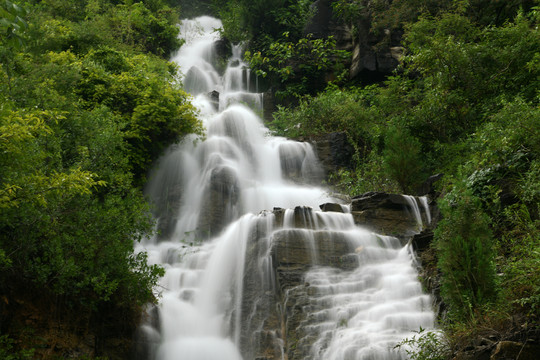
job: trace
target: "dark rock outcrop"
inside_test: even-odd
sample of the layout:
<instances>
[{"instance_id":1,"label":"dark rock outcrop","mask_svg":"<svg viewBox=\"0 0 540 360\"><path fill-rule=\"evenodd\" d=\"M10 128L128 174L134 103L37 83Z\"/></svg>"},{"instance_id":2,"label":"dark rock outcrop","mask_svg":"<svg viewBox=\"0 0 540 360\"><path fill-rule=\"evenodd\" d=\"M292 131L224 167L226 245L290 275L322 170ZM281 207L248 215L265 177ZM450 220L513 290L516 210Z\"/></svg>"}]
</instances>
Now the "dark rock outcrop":
<instances>
[{"instance_id":1,"label":"dark rock outcrop","mask_svg":"<svg viewBox=\"0 0 540 360\"><path fill-rule=\"evenodd\" d=\"M220 95L218 91L214 90L210 92L207 95L212 105L216 111L219 109L219 99Z\"/></svg>"},{"instance_id":2,"label":"dark rock outcrop","mask_svg":"<svg viewBox=\"0 0 540 360\"><path fill-rule=\"evenodd\" d=\"M344 212L343 208L340 204L332 203L326 203L320 205L320 209L324 212L337 212L342 213Z\"/></svg>"},{"instance_id":3,"label":"dark rock outcrop","mask_svg":"<svg viewBox=\"0 0 540 360\"><path fill-rule=\"evenodd\" d=\"M393 72L399 64L403 53L401 45L401 32L388 29L376 34L371 29L371 18L370 3L363 11L363 16L359 16L354 23L346 23L335 16L331 0L317 0L312 4L313 16L304 29L305 35L310 34L318 38L325 38L329 36L334 36L340 49L351 51L350 70L350 79L357 78L366 82L378 81Z\"/></svg>"},{"instance_id":4,"label":"dark rock outcrop","mask_svg":"<svg viewBox=\"0 0 540 360\"><path fill-rule=\"evenodd\" d=\"M325 174L327 174L341 168L351 168L354 151L354 147L350 144L346 133L342 132L336 132L319 136L308 139L314 148L317 155L324 169Z\"/></svg>"},{"instance_id":5,"label":"dark rock outcrop","mask_svg":"<svg viewBox=\"0 0 540 360\"><path fill-rule=\"evenodd\" d=\"M232 55L232 46L230 41L226 38L222 38L214 42L213 46L214 54L214 59L209 59L212 64L217 71L222 74L225 70L227 65L228 60Z\"/></svg>"},{"instance_id":6,"label":"dark rock outcrop","mask_svg":"<svg viewBox=\"0 0 540 360\"><path fill-rule=\"evenodd\" d=\"M416 201L421 218L422 224L428 224L426 211L415 198L402 195L376 192L370 192L353 198L351 206L351 210L356 224L363 226L377 233L396 236L401 235L412 235L420 231L422 226L414 216L414 211L411 206L411 202Z\"/></svg>"},{"instance_id":7,"label":"dark rock outcrop","mask_svg":"<svg viewBox=\"0 0 540 360\"><path fill-rule=\"evenodd\" d=\"M212 172L209 187L205 193L204 205L202 206L203 211L200 215L198 226L198 237L202 239L218 235L232 220L236 219L238 211L237 206L240 194L237 177L235 172L231 167L224 166L216 168Z\"/></svg>"}]
</instances>

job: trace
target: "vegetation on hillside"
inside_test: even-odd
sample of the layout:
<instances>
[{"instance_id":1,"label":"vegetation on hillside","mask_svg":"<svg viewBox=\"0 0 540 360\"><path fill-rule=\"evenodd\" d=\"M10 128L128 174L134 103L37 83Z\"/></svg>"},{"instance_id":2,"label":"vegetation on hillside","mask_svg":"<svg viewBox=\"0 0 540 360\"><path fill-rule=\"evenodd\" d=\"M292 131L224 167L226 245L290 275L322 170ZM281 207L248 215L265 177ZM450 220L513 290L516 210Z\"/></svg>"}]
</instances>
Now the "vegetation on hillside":
<instances>
[{"instance_id":1,"label":"vegetation on hillside","mask_svg":"<svg viewBox=\"0 0 540 360\"><path fill-rule=\"evenodd\" d=\"M130 338L143 304L154 300L152 289L163 270L147 264L145 254L134 254L134 243L152 232L153 222L141 189L149 166L166 147L187 133L200 132L201 127L188 96L178 85L175 66L164 59L181 45L178 36L178 10L169 6L175 1L147 0L141 2L105 0L72 0L14 1L1 0L0 5L0 332L0 354L9 353L15 359L32 350L46 349L53 340L43 333L34 337L37 320L24 322L16 313L33 306L52 320L71 324L73 332L95 332L97 344L103 344L112 331Z\"/></svg>"}]
</instances>

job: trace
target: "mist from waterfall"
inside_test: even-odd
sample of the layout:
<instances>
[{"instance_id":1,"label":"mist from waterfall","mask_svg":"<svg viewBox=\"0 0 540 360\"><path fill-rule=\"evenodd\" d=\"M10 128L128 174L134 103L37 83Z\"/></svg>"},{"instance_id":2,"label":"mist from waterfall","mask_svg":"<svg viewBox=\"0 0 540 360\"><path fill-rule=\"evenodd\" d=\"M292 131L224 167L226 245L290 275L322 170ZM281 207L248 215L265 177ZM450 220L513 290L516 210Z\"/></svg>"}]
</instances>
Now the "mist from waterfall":
<instances>
[{"instance_id":1,"label":"mist from waterfall","mask_svg":"<svg viewBox=\"0 0 540 360\"><path fill-rule=\"evenodd\" d=\"M206 130L205 138L189 137L170 149L159 161L150 177L147 193L154 205L159 234L138 245L137 251L148 251L149 263L162 265L167 270L156 291L160 298L157 308L149 309L148 318L140 331L147 346L136 356L142 359L165 360L253 359L261 333L272 338L277 358L285 359L288 348L286 323L280 331L267 331L264 312L272 312L283 317L294 292L302 292L304 308L310 314L294 329L299 335L298 344L306 344L306 359L406 359L405 353L393 349L397 343L420 328L434 328L434 319L430 296L422 292L409 246L403 246L397 238L378 235L356 226L346 206L343 213L316 211L322 203L336 202L320 184L323 174L315 152L309 144L272 136L261 120L263 95L255 92L254 79L241 57L241 45L233 45L224 71L215 70L220 58L214 46L219 36L220 21L209 16L181 22L181 37L187 41L173 59L181 68L183 85L193 96ZM299 238L308 250L309 263L301 289L288 289L280 295L275 274L276 259L290 260L295 255L289 237ZM327 258L326 248L339 245L346 249L347 266L333 267ZM412 214L420 227L423 223L418 202L412 196L409 200ZM260 294L247 302L244 294L254 286ZM276 307L272 301L281 295L282 305ZM420 205L428 209L423 199Z\"/></svg>"}]
</instances>

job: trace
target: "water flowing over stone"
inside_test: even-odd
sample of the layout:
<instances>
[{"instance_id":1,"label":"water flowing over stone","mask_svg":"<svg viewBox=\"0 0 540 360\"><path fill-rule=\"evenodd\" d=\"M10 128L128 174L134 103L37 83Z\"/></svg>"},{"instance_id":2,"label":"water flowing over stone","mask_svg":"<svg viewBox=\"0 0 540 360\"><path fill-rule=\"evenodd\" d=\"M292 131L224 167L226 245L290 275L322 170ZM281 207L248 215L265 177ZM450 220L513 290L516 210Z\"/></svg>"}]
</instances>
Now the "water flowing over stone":
<instances>
[{"instance_id":1,"label":"water flowing over stone","mask_svg":"<svg viewBox=\"0 0 540 360\"><path fill-rule=\"evenodd\" d=\"M403 218L399 228L400 233L418 232L429 220L429 207L424 199L394 195L388 197L372 194L354 201L351 206L339 204L320 186L323 174L315 152L309 144L271 136L258 115L262 108L262 95L254 92L253 77L241 57L241 46L232 46L232 54L223 72L217 71L220 56L215 53L219 20L203 17L182 22L181 33L186 42L174 59L181 67L184 87L191 92L207 131L204 139L189 138L170 149L159 161L150 178L147 192L154 206L159 235L142 243L137 250L148 252L149 262L163 266L167 270L156 291L160 296L159 305L149 308L147 320L139 330L136 358L144 360L337 359L406 359L405 354L394 349L396 344L420 328L434 328L434 318L430 296L423 293L417 275L412 249L396 237L378 234L357 225L377 215L374 203L377 199L388 206L394 217L399 212Z\"/></svg>"}]
</instances>

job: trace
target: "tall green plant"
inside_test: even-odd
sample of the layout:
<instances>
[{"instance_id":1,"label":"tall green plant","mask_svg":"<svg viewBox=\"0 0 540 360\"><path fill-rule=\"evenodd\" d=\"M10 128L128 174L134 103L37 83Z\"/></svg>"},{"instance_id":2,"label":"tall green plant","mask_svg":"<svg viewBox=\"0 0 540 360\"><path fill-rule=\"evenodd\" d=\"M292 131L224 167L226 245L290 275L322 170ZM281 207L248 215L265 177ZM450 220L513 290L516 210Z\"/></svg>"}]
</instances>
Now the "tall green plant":
<instances>
[{"instance_id":1,"label":"tall green plant","mask_svg":"<svg viewBox=\"0 0 540 360\"><path fill-rule=\"evenodd\" d=\"M462 320L471 319L482 307L494 302L497 297L498 291L494 261L494 244L490 226L490 220L481 207L481 203L464 184L458 184L440 203L440 208L444 218L439 224L435 232L436 246L439 252L438 266L441 272L441 293L444 301L448 304L451 317Z\"/></svg>"},{"instance_id":2,"label":"tall green plant","mask_svg":"<svg viewBox=\"0 0 540 360\"><path fill-rule=\"evenodd\" d=\"M421 143L409 133L405 128L399 127L391 126L386 133L385 148L383 153L384 167L387 174L398 183L401 189L405 193L412 193L413 189L418 185L422 179L423 163L421 152Z\"/></svg>"}]
</instances>

